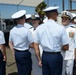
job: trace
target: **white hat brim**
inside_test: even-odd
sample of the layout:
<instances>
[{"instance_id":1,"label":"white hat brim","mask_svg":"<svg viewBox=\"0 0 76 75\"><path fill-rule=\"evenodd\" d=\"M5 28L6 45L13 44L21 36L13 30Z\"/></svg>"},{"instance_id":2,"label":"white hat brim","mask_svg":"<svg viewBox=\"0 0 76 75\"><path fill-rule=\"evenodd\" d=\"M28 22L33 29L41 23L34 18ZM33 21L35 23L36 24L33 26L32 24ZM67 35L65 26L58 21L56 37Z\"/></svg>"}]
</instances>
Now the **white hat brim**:
<instances>
[{"instance_id":1,"label":"white hat brim","mask_svg":"<svg viewBox=\"0 0 76 75\"><path fill-rule=\"evenodd\" d=\"M12 15L12 18L15 19L22 17L24 14L25 16L26 11L25 10L21 10Z\"/></svg>"},{"instance_id":2,"label":"white hat brim","mask_svg":"<svg viewBox=\"0 0 76 75\"><path fill-rule=\"evenodd\" d=\"M31 18L31 14L26 14L26 19L27 19Z\"/></svg>"},{"instance_id":3,"label":"white hat brim","mask_svg":"<svg viewBox=\"0 0 76 75\"><path fill-rule=\"evenodd\" d=\"M59 8L59 6L55 6L57 7L49 7L43 10L45 12L55 10Z\"/></svg>"}]
</instances>

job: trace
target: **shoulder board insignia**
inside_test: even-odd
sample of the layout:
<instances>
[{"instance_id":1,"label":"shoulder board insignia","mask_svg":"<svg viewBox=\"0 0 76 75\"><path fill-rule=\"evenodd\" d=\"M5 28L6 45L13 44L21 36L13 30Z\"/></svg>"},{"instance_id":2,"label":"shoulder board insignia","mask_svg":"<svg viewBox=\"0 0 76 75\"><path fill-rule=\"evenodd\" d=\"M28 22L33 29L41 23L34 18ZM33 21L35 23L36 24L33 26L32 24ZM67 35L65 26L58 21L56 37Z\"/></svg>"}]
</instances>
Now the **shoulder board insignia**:
<instances>
[{"instance_id":1,"label":"shoulder board insignia","mask_svg":"<svg viewBox=\"0 0 76 75\"><path fill-rule=\"evenodd\" d=\"M76 28L76 26L71 26L69 27Z\"/></svg>"},{"instance_id":2,"label":"shoulder board insignia","mask_svg":"<svg viewBox=\"0 0 76 75\"><path fill-rule=\"evenodd\" d=\"M34 28L32 27L28 28L30 29Z\"/></svg>"}]
</instances>

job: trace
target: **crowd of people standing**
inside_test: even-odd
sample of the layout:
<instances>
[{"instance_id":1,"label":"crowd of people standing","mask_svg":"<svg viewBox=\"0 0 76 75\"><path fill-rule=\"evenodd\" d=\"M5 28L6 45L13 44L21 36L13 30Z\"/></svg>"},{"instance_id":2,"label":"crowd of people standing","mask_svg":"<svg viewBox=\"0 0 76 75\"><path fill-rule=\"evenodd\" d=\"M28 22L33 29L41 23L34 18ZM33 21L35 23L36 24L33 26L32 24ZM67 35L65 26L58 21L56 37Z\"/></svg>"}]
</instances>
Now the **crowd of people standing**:
<instances>
[{"instance_id":1,"label":"crowd of people standing","mask_svg":"<svg viewBox=\"0 0 76 75\"><path fill-rule=\"evenodd\" d=\"M26 14L26 10L22 10L18 11L11 16L13 20L14 19L16 21L17 25L10 30L9 39L9 46L11 50L12 54L13 52L13 57L15 58L18 74L19 75L53 75L73 75L73 71L75 68L76 54L76 21L76 14L68 11L62 11L61 14L62 23L61 25L57 23L58 11L57 9L60 7L56 6L56 7L51 6L47 8L46 7L43 11L45 12L45 17L47 17L47 20L45 22L41 20L40 16L37 14L32 15L30 14ZM7 61L6 52L4 35L2 31L0 31L0 75L6 75L6 59Z\"/></svg>"}]
</instances>

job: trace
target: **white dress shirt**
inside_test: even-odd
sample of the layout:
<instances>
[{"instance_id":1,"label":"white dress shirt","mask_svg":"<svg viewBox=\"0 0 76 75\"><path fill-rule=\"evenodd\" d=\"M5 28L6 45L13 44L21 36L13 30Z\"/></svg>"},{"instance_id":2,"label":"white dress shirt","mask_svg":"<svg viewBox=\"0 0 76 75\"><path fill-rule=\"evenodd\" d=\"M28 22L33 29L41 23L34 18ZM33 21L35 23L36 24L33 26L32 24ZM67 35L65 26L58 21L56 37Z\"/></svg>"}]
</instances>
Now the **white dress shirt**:
<instances>
[{"instance_id":1,"label":"white dress shirt","mask_svg":"<svg viewBox=\"0 0 76 75\"><path fill-rule=\"evenodd\" d=\"M4 34L1 30L0 32L0 44L4 44L5 42Z\"/></svg>"},{"instance_id":2,"label":"white dress shirt","mask_svg":"<svg viewBox=\"0 0 76 75\"><path fill-rule=\"evenodd\" d=\"M9 39L9 41L13 42L14 46L15 49L20 50L25 50L29 49L30 42L31 43L35 42L34 41L32 34L29 29L26 28L22 25L18 24L17 26L12 29L11 28Z\"/></svg>"},{"instance_id":3,"label":"white dress shirt","mask_svg":"<svg viewBox=\"0 0 76 75\"><path fill-rule=\"evenodd\" d=\"M71 24L67 26L69 27L66 28L67 35L68 33L69 45L69 50L65 52L62 52L62 54L64 58L64 60L73 59L74 59L74 51L76 47L76 29L75 27L74 29L75 25Z\"/></svg>"},{"instance_id":4,"label":"white dress shirt","mask_svg":"<svg viewBox=\"0 0 76 75\"><path fill-rule=\"evenodd\" d=\"M35 36L35 32L34 28L31 28L30 31L32 32L33 36L34 40L35 39L34 34ZM39 45L40 53L41 58L42 56L43 50L41 46L42 45ZM35 53L33 48L31 48L30 52L35 55Z\"/></svg>"},{"instance_id":5,"label":"white dress shirt","mask_svg":"<svg viewBox=\"0 0 76 75\"><path fill-rule=\"evenodd\" d=\"M29 29L33 27L33 26L28 23L24 23L24 27L28 28Z\"/></svg>"},{"instance_id":6,"label":"white dress shirt","mask_svg":"<svg viewBox=\"0 0 76 75\"><path fill-rule=\"evenodd\" d=\"M0 45L3 44L5 44L5 41L4 34L1 30L0 33ZM1 46L0 48L1 50Z\"/></svg>"},{"instance_id":7,"label":"white dress shirt","mask_svg":"<svg viewBox=\"0 0 76 75\"><path fill-rule=\"evenodd\" d=\"M53 20L48 20L48 21L41 25L36 28L35 35L35 41L33 42L38 43L40 43L44 51L51 52L60 52L61 50L61 46L64 45L68 44L70 42L67 40L68 38L66 31L64 27L58 24L56 24L58 23Z\"/></svg>"}]
</instances>

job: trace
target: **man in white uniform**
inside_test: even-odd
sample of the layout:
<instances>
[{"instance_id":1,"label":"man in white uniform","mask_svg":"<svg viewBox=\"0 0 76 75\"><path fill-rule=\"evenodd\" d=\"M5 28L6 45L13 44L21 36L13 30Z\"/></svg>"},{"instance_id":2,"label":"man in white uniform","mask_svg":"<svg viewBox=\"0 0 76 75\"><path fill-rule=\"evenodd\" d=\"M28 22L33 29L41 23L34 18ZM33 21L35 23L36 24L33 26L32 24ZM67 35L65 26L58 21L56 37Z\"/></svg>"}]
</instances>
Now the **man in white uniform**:
<instances>
[{"instance_id":1,"label":"man in white uniform","mask_svg":"<svg viewBox=\"0 0 76 75\"><path fill-rule=\"evenodd\" d=\"M4 35L2 31L0 31L0 75L6 75L6 49L4 43L5 45L5 42Z\"/></svg>"},{"instance_id":2,"label":"man in white uniform","mask_svg":"<svg viewBox=\"0 0 76 75\"><path fill-rule=\"evenodd\" d=\"M25 19L25 23L24 26L29 29L33 28L31 21L31 14L27 14Z\"/></svg>"},{"instance_id":3,"label":"man in white uniform","mask_svg":"<svg viewBox=\"0 0 76 75\"><path fill-rule=\"evenodd\" d=\"M63 60L62 56L60 52L62 51L60 50L64 50L64 51L68 50L68 42L67 38L68 39L66 31L64 27L56 23L58 22L56 22L58 14L57 9L60 7L49 7L45 9L44 10L44 11L48 19L47 22L44 23L40 25L36 28L35 35L35 45L34 43L35 51L36 55L37 55L39 66L42 66L42 71L43 75L62 75L62 64ZM40 55L39 45L40 43L43 49L42 60L42 62L40 56Z\"/></svg>"},{"instance_id":4,"label":"man in white uniform","mask_svg":"<svg viewBox=\"0 0 76 75\"><path fill-rule=\"evenodd\" d=\"M17 66L18 71L18 75L31 75L32 65L31 57L31 53L29 52L29 48L34 46L33 45L34 42L32 34L29 29L28 29L24 27L25 19L25 15L26 11L25 10L21 10L17 12L12 15L12 18L15 19L16 23L17 21L17 26L11 29L9 39L9 45L12 51L15 56L15 58Z\"/></svg>"},{"instance_id":5,"label":"man in white uniform","mask_svg":"<svg viewBox=\"0 0 76 75\"><path fill-rule=\"evenodd\" d=\"M70 22L73 17L71 13L67 11L63 11L61 14L62 19L62 23L66 30L68 36L69 42L69 50L65 52L63 51L62 50L63 60L63 70L62 75L72 75L73 74L73 70L74 58L75 42L76 42L76 29L73 27L76 26L71 23Z\"/></svg>"},{"instance_id":6,"label":"man in white uniform","mask_svg":"<svg viewBox=\"0 0 76 75\"><path fill-rule=\"evenodd\" d=\"M71 13L73 17L71 21L71 24L72 22L75 26L74 27L76 30L76 13ZM75 56L74 60L75 58L74 62L73 71L73 75L75 75L76 73L76 49L75 51Z\"/></svg>"},{"instance_id":7,"label":"man in white uniform","mask_svg":"<svg viewBox=\"0 0 76 75\"><path fill-rule=\"evenodd\" d=\"M41 68L38 64L38 61L35 53L33 47L30 51L32 55L31 54L32 60L32 74L35 75L42 75L42 66ZM34 28L32 28L30 29L34 37L34 35L35 31L37 27L38 27L40 22L40 18L39 15L33 15L32 18L32 23ZM40 54L41 58L42 57L42 53L43 51L41 46L39 44Z\"/></svg>"}]
</instances>

